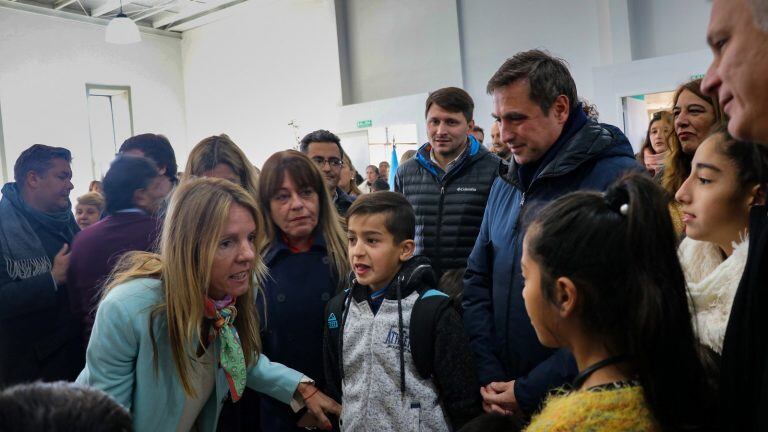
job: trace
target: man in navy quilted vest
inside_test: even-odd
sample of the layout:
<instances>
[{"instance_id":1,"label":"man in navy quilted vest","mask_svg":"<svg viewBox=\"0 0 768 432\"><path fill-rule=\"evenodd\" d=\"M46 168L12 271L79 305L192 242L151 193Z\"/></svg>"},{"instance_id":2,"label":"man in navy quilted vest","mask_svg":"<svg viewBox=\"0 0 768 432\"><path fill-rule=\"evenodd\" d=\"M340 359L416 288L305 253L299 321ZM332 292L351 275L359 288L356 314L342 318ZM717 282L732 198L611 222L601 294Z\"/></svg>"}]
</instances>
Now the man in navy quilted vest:
<instances>
[{"instance_id":1,"label":"man in navy quilted vest","mask_svg":"<svg viewBox=\"0 0 768 432\"><path fill-rule=\"evenodd\" d=\"M395 178L395 191L403 193L416 212L416 253L427 256L431 261L435 271L439 276L447 271L463 271L477 236L491 186L498 175L501 160L490 152L470 134L474 125L473 116L474 102L467 92L454 86L433 91L427 99L425 112L429 142L420 147L416 157L399 166Z\"/></svg>"}]
</instances>

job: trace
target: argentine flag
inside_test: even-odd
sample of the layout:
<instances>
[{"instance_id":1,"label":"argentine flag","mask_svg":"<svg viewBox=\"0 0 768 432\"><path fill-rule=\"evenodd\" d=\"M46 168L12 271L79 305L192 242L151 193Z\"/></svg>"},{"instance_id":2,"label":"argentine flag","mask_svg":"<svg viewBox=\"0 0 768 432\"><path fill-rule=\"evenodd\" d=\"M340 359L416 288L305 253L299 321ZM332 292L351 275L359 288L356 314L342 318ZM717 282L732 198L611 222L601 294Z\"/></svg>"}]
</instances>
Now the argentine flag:
<instances>
[{"instance_id":1,"label":"argentine flag","mask_svg":"<svg viewBox=\"0 0 768 432\"><path fill-rule=\"evenodd\" d=\"M396 151L396 146L393 142L393 149L392 147L390 166L389 175L387 181L390 187L390 191L394 191L394 184L396 172L398 168L398 159Z\"/></svg>"}]
</instances>

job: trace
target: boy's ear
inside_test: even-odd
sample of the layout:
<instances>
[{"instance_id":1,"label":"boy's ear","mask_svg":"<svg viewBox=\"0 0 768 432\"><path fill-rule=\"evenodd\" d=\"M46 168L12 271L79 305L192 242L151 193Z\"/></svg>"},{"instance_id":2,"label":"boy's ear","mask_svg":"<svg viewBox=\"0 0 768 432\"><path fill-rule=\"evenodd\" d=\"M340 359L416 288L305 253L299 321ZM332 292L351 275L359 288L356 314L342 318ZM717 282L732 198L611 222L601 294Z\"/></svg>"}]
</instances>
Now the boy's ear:
<instances>
[{"instance_id":1,"label":"boy's ear","mask_svg":"<svg viewBox=\"0 0 768 432\"><path fill-rule=\"evenodd\" d=\"M401 242L399 246L400 250L400 255L399 257L401 262L404 262L410 259L413 255L415 251L415 243L412 239L408 239Z\"/></svg>"},{"instance_id":2,"label":"boy's ear","mask_svg":"<svg viewBox=\"0 0 768 432\"><path fill-rule=\"evenodd\" d=\"M557 303L559 314L561 318L569 318L574 314L577 303L577 291L573 282L569 277L559 277L555 283L555 299Z\"/></svg>"}]
</instances>

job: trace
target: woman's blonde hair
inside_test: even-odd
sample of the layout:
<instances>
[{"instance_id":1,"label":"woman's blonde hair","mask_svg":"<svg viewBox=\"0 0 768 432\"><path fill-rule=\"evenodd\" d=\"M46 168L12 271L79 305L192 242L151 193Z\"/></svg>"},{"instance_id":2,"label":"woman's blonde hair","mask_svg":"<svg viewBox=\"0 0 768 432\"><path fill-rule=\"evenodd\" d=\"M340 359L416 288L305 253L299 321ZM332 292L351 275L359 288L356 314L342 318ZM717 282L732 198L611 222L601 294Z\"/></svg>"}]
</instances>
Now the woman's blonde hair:
<instances>
[{"instance_id":1,"label":"woman's blonde hair","mask_svg":"<svg viewBox=\"0 0 768 432\"><path fill-rule=\"evenodd\" d=\"M230 168L240 180L239 184L256 198L258 191L258 175L253 166L240 148L225 134L208 137L199 142L190 152L184 172L184 178L197 177L202 177L204 172L212 170L219 164L224 164Z\"/></svg>"},{"instance_id":2,"label":"woman's blonde hair","mask_svg":"<svg viewBox=\"0 0 768 432\"><path fill-rule=\"evenodd\" d=\"M343 160L344 164L342 170L346 167L349 169L350 176L349 180L348 185L340 185L345 193L352 194L359 197L362 193L358 187L355 177L356 170L354 166L346 153L344 153Z\"/></svg>"},{"instance_id":3,"label":"woman's blonde hair","mask_svg":"<svg viewBox=\"0 0 768 432\"><path fill-rule=\"evenodd\" d=\"M132 252L121 259L106 285L103 295L105 298L113 288L130 280L140 278L156 278L162 282L164 301L155 307L150 315L149 327L157 369L158 354L153 324L157 317L163 316L168 329L169 340L175 366L185 393L191 397L196 397L190 374L191 361L205 344L204 303L211 281L211 273L214 257L232 205L243 206L251 215L256 225L257 238L262 236L264 229L256 202L250 193L229 181L215 178L195 178L181 183L173 193L163 227L158 254L143 252ZM259 322L255 305L255 290L260 289L267 272L259 254L255 254L249 279L250 289L236 300L237 314L234 323L239 335L245 358L246 364L252 364L260 353ZM254 240L253 250L257 251L259 240Z\"/></svg>"},{"instance_id":4,"label":"woman's blonde hair","mask_svg":"<svg viewBox=\"0 0 768 432\"><path fill-rule=\"evenodd\" d=\"M690 173L690 166L693 156L684 152L675 131L668 140L669 152L665 159L664 166L664 173L662 179L662 186L672 197L676 193ZM673 98L673 108L677 103L680 96L683 91L689 91L709 104L713 108L714 120L710 132L717 129L727 121L720 106L717 95L710 96L705 94L701 91L701 83L702 79L696 79L683 84L675 91ZM673 120L673 130L674 128L674 118Z\"/></svg>"},{"instance_id":5,"label":"woman's blonde hair","mask_svg":"<svg viewBox=\"0 0 768 432\"><path fill-rule=\"evenodd\" d=\"M267 245L274 244L279 229L272 220L270 206L271 200L281 188L286 175L290 176L295 186L299 189L309 187L318 195L319 205L318 225L315 230L320 229L325 241L331 268L338 277L339 281L339 288L342 288L349 270L346 235L340 223L340 218L329 194L322 176L315 163L302 153L292 150L288 150L273 154L263 165L259 181L259 195L266 222Z\"/></svg>"},{"instance_id":6,"label":"woman's blonde hair","mask_svg":"<svg viewBox=\"0 0 768 432\"><path fill-rule=\"evenodd\" d=\"M103 195L97 192L89 192L77 198L77 205L88 205L96 207L100 211L98 212L103 212L106 204Z\"/></svg>"},{"instance_id":7,"label":"woman's blonde hair","mask_svg":"<svg viewBox=\"0 0 768 432\"><path fill-rule=\"evenodd\" d=\"M217 136L210 136L200 141L192 150L189 155L182 180L183 181L198 177L203 177L205 172L213 170L218 164L223 164L229 167L239 179L239 185L251 194L258 204L258 172L248 159L240 147L235 144L228 135L222 134ZM259 250L264 246L265 237L261 234ZM263 217L263 213L259 212L259 217ZM265 225L265 221L261 220L261 225Z\"/></svg>"}]
</instances>

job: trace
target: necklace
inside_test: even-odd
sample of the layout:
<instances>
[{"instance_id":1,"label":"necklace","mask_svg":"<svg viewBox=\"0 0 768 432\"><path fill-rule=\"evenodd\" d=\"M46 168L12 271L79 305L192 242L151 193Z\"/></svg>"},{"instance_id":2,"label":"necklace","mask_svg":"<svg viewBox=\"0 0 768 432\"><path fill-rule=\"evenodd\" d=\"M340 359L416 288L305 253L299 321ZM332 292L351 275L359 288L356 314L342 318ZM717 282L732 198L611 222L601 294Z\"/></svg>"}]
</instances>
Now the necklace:
<instances>
[{"instance_id":1,"label":"necklace","mask_svg":"<svg viewBox=\"0 0 768 432\"><path fill-rule=\"evenodd\" d=\"M593 373L602 368L615 364L624 362L628 360L630 356L624 355L620 355L616 356L610 357L589 366L579 373L574 379L571 386L575 389L579 389L584 383Z\"/></svg>"}]
</instances>

